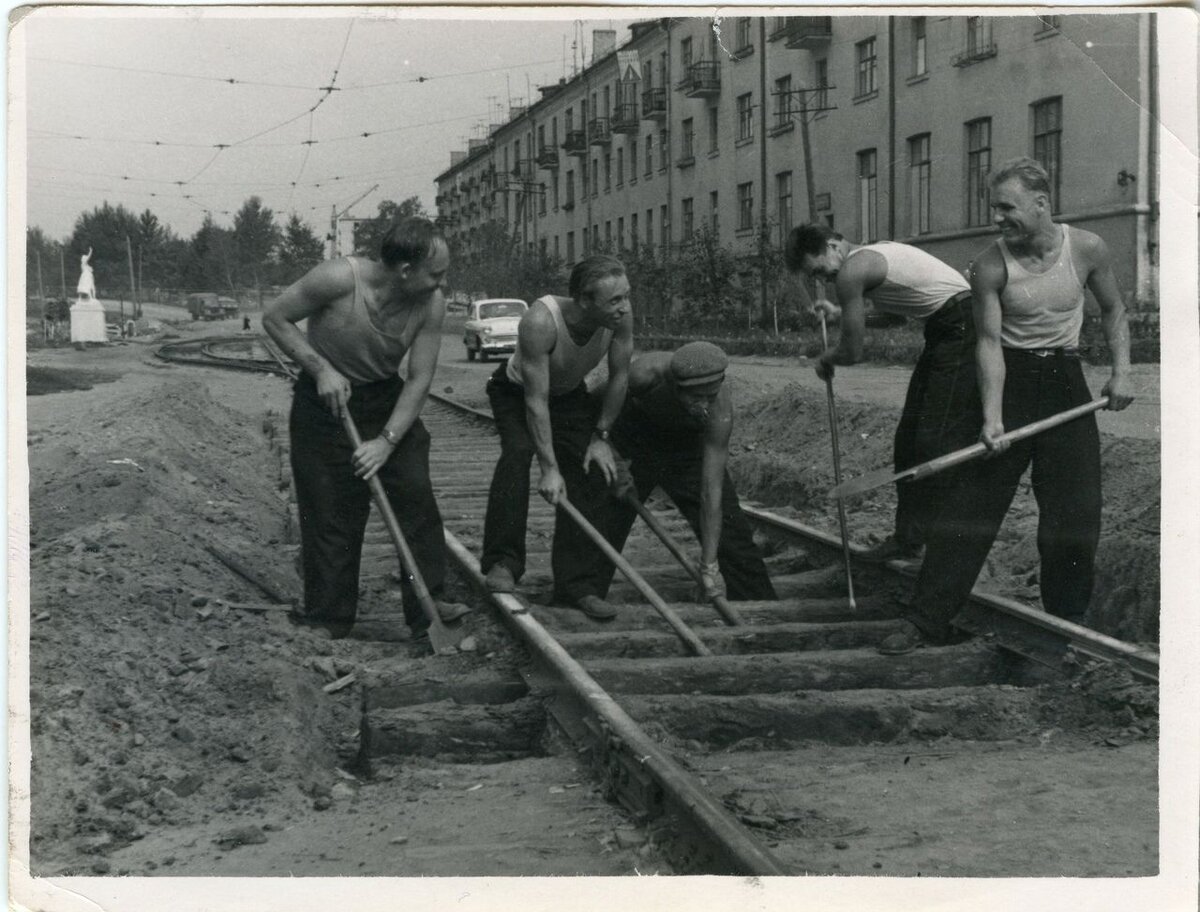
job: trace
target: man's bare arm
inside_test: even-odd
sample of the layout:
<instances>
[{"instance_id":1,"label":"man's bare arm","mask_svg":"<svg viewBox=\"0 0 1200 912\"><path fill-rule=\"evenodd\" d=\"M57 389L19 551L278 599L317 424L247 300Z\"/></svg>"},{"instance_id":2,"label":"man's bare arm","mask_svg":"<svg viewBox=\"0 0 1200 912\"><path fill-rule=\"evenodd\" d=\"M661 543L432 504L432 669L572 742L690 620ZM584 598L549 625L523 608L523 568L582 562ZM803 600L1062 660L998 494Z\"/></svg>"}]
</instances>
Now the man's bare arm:
<instances>
[{"instance_id":1,"label":"man's bare arm","mask_svg":"<svg viewBox=\"0 0 1200 912\"><path fill-rule=\"evenodd\" d=\"M980 439L991 449L1001 451L1005 445L995 445L994 440L1004 433L1002 403L1006 371L1001 342L1001 323L1002 317L1000 294L1007 280L1007 274L1003 259L998 249L993 245L979 257L973 266L970 278L973 300L973 316L977 338L976 357L978 378L983 406L983 426Z\"/></svg>"},{"instance_id":2,"label":"man's bare arm","mask_svg":"<svg viewBox=\"0 0 1200 912\"><path fill-rule=\"evenodd\" d=\"M1102 327L1112 358L1112 373L1101 394L1109 397L1109 410L1121 410L1127 407L1134 399L1130 375L1130 343L1128 323L1124 302L1111 267L1111 258L1105 242L1101 238L1090 234L1085 250L1091 267L1087 280L1087 286L1096 299L1101 311Z\"/></svg>"}]
</instances>

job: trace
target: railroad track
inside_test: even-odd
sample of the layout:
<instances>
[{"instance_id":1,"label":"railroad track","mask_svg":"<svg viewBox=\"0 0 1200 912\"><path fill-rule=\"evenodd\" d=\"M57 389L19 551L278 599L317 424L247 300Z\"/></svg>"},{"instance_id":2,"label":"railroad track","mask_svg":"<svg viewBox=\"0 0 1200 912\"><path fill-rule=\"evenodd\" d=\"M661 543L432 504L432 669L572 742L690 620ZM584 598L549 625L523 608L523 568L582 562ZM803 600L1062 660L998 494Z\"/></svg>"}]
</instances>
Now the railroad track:
<instances>
[{"instance_id":1,"label":"railroad track","mask_svg":"<svg viewBox=\"0 0 1200 912\"><path fill-rule=\"evenodd\" d=\"M652 830L676 873L782 874L828 869L813 863L827 845L870 842L877 824L812 809L813 757L841 750L865 764L897 747L906 752L936 740L940 751L963 755L1025 735L1048 714L1039 661L1068 643L1082 662L1119 666L1143 681L1157 681L1157 654L1063 622L1021 604L977 592L959 621L981 636L958 645L884 657L875 648L898 625L909 583L901 565L855 568L857 611L849 611L838 538L755 506L746 510L760 531L780 601L735 603L742 625L731 625L711 607L692 603L692 580L642 522L637 524L623 553L713 653L696 657L619 573L609 597L619 610L613 622L597 623L572 610L545 605L550 592L549 551L554 511L535 495L530 508L528 569L516 596L485 594L477 561L488 486L499 448L489 416L433 395L422 416L432 436L431 471L456 566L526 652L528 659L498 670L483 660L431 680L412 675L412 661L379 659L364 676L363 758L372 763L401 763L406 756L445 750L494 760L538 750L550 718L590 763L610 797ZM395 573L395 558L381 523L373 516L364 553L363 577L387 578ZM684 519L664 505L651 503L661 522L694 552L696 543ZM286 373L281 358L258 359L275 373Z\"/></svg>"}]
</instances>

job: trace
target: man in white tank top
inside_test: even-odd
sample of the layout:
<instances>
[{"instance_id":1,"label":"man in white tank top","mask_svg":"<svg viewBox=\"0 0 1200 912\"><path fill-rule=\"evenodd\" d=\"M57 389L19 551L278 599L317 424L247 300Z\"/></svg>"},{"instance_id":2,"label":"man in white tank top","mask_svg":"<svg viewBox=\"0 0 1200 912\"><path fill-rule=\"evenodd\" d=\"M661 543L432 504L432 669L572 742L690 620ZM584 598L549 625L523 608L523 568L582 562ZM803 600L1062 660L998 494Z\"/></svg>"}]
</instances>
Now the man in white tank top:
<instances>
[{"instance_id":1,"label":"man in white tank top","mask_svg":"<svg viewBox=\"0 0 1200 912\"><path fill-rule=\"evenodd\" d=\"M817 310L840 320L838 343L822 354L816 369L822 380L832 376L836 365L853 365L863 359L864 329L869 325L888 325L914 318L924 322L925 344L912 375L894 442L894 464L897 472L974 442L978 426L978 397L975 379L974 338L968 282L955 269L917 247L893 242L856 245L823 225L809 224L792 229L784 252L788 270L820 280L834 282L840 307L821 297L816 304ZM877 562L918 556L942 505L958 478L953 472L897 485L897 507L893 534L861 558ZM870 300L875 312L867 315L866 301Z\"/></svg>"},{"instance_id":2,"label":"man in white tank top","mask_svg":"<svg viewBox=\"0 0 1200 912\"><path fill-rule=\"evenodd\" d=\"M941 643L955 638L949 624L973 586L1027 467L1032 464L1032 485L1039 509L1039 588L1046 611L1081 624L1090 601L1101 514L1099 433L1092 413L1010 446L997 439L1009 430L1046 418L1091 400L1078 353L1085 287L1095 296L1112 360L1112 374L1102 391L1111 410L1122 410L1131 403L1129 335L1124 306L1104 241L1095 234L1052 221L1048 172L1034 159L1021 158L1002 163L989 177L993 220L1002 235L975 260L971 275L978 332L977 359L982 401L982 440L994 455L969 467L947 506L938 532L930 540L913 601L915 627L885 651L901 653L921 641Z\"/></svg>"},{"instance_id":3,"label":"man in white tank top","mask_svg":"<svg viewBox=\"0 0 1200 912\"><path fill-rule=\"evenodd\" d=\"M487 387L501 441L501 455L493 475L485 521L482 567L491 591L511 592L524 572L530 462L536 455L541 473L537 491L552 505L565 495L586 517L595 515L617 470L608 436L625 400L633 343L633 329L629 284L623 263L613 257L596 255L584 259L573 268L569 281L569 297L547 296L536 300L519 322L517 349L511 361L500 364ZM616 611L589 592L581 571L584 556L596 547L565 513L557 510L551 558L556 601L571 604L595 618L612 618ZM584 376L607 356L610 383L597 415L587 394ZM594 463L605 483L589 484L588 471Z\"/></svg>"}]
</instances>

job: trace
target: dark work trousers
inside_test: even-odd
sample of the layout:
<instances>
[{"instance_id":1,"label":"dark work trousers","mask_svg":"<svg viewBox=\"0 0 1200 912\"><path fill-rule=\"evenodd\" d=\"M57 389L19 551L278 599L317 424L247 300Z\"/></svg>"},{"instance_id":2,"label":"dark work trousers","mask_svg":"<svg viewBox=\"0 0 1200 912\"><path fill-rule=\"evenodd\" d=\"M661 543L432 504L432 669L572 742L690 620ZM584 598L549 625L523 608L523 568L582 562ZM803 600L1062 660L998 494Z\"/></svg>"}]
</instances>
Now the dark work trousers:
<instances>
[{"instance_id":1,"label":"dark work trousers","mask_svg":"<svg viewBox=\"0 0 1200 912\"><path fill-rule=\"evenodd\" d=\"M518 581L524 573L526 564L526 536L530 489L530 470L536 451L527 423L524 388L506 377L507 362L502 362L486 385L500 438L501 454L493 474L485 520L481 568L485 574L495 564L504 564ZM605 494L603 475L595 469L585 475L582 464L596 423L597 409L582 382L574 391L548 398L553 450L571 502L589 521L595 518L596 505ZM589 593L579 587L580 567L597 547L564 511L556 510L551 556L555 601L570 603Z\"/></svg>"},{"instance_id":2,"label":"dark work trousers","mask_svg":"<svg viewBox=\"0 0 1200 912\"><path fill-rule=\"evenodd\" d=\"M894 467L900 471L976 442L983 421L975 369L975 336L970 293L963 293L954 297L926 321L924 332L925 343L909 383L904 406L894 440ZM897 500L895 539L903 544L915 547L926 542L928 524L934 521L959 478L958 471L948 470L919 481L903 481L896 484Z\"/></svg>"},{"instance_id":3,"label":"dark work trousers","mask_svg":"<svg viewBox=\"0 0 1200 912\"><path fill-rule=\"evenodd\" d=\"M305 612L308 617L340 624L352 623L356 616L362 543L372 501L368 483L355 476L351 460L354 449L339 420L318 398L314 379L303 373L295 386L290 420L291 460L301 525ZM445 586L445 552L442 520L435 500L429 472L430 435L418 418L377 473L428 590L437 598ZM391 413L404 384L399 376L378 382L353 386L349 409L364 441L377 436ZM420 607L407 574L401 571L401 589L405 619L415 633L428 628L428 621Z\"/></svg>"},{"instance_id":4,"label":"dark work trousers","mask_svg":"<svg viewBox=\"0 0 1200 912\"><path fill-rule=\"evenodd\" d=\"M1027 467L1032 464L1032 486L1039 510L1038 539L1041 596L1044 608L1051 614L1080 623L1091 597L1101 514L1101 486L1099 437L1095 416L1090 414L1013 444L1003 455L964 465L961 483L954 489L927 542L927 551L917 582L911 620L933 640L944 641L950 632L949 625L973 587ZM1006 347L1003 351L1006 369L1003 397L1004 428L1009 431L1092 400L1076 353L1059 350L1043 355Z\"/></svg>"},{"instance_id":5,"label":"dark work trousers","mask_svg":"<svg viewBox=\"0 0 1200 912\"><path fill-rule=\"evenodd\" d=\"M621 458L628 460L639 498L644 504L656 486L661 487L700 537L703 439L701 433L693 429L664 427L628 403L613 428L612 440ZM721 496L722 526L717 557L729 600L773 600L777 597L739 501L730 474L725 471ZM622 551L637 514L632 506L609 495L602 502L602 531L616 550ZM616 567L598 550L593 550L582 577L587 581L587 593L606 597Z\"/></svg>"}]
</instances>

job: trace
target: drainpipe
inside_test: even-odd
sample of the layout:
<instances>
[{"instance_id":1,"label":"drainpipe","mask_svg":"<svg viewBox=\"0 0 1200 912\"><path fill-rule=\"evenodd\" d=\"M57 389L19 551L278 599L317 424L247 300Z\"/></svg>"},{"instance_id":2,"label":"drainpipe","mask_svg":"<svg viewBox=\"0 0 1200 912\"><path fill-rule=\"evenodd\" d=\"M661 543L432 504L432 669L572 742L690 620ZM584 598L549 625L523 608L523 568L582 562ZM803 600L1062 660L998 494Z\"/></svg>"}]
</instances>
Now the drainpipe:
<instances>
[{"instance_id":1,"label":"drainpipe","mask_svg":"<svg viewBox=\"0 0 1200 912\"><path fill-rule=\"evenodd\" d=\"M760 261L760 325L766 327L768 319L767 261L768 250L767 246L768 230L767 205L768 195L767 126L767 62L766 17L760 17L760 134L759 138L760 152L760 177L762 188L762 201L760 207L759 255ZM779 334L777 316L774 322L775 334Z\"/></svg>"},{"instance_id":2,"label":"drainpipe","mask_svg":"<svg viewBox=\"0 0 1200 912\"><path fill-rule=\"evenodd\" d=\"M891 15L888 19L888 189L888 239L894 239L896 235L896 176L895 172L896 152L896 57L895 53L896 17Z\"/></svg>"}]
</instances>

